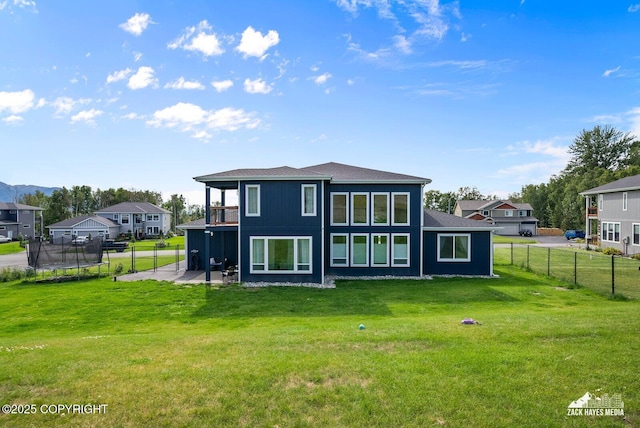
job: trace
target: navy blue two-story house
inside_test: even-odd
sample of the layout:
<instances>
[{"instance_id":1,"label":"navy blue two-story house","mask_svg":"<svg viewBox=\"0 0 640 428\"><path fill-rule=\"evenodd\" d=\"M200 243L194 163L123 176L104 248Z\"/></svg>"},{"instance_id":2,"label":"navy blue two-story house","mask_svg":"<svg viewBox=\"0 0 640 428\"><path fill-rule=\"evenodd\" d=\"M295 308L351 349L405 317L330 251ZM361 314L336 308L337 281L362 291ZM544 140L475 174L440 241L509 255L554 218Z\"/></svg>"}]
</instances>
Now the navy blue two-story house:
<instances>
[{"instance_id":1,"label":"navy blue two-story house","mask_svg":"<svg viewBox=\"0 0 640 428\"><path fill-rule=\"evenodd\" d=\"M414 277L435 274L492 275L492 236L494 228L485 223L423 209L424 187L431 179L334 163L328 163L302 168L281 167L264 169L239 169L195 177L196 181L205 183L206 215L205 220L185 225L187 257L195 251L206 273L206 280L210 282L210 268L222 260L238 267L238 280L246 282L277 282L324 283L326 277L399 276ZM220 190L220 206L211 206L211 189ZM226 206L227 192L237 195L237 205Z\"/></svg>"}]
</instances>

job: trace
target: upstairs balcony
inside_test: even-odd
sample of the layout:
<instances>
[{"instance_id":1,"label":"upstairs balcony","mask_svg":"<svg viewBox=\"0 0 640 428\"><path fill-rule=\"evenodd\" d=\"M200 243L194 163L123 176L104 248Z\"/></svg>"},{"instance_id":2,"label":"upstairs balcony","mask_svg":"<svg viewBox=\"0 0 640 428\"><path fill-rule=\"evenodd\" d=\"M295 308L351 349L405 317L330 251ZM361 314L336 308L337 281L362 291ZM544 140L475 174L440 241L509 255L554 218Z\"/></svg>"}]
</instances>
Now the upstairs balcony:
<instances>
[{"instance_id":1,"label":"upstairs balcony","mask_svg":"<svg viewBox=\"0 0 640 428\"><path fill-rule=\"evenodd\" d=\"M238 206L210 206L210 226L238 226Z\"/></svg>"},{"instance_id":2,"label":"upstairs balcony","mask_svg":"<svg viewBox=\"0 0 640 428\"><path fill-rule=\"evenodd\" d=\"M587 217L592 218L598 218L598 207L594 206L592 206L587 208Z\"/></svg>"}]
</instances>

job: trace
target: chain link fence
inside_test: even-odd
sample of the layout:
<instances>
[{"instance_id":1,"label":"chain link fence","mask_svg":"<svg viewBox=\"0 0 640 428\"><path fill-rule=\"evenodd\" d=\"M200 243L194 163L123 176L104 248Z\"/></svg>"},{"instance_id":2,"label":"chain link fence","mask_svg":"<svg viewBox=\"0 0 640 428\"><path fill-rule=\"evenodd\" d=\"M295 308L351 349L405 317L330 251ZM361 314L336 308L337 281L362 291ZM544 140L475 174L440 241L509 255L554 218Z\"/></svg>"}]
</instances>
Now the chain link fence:
<instances>
[{"instance_id":1,"label":"chain link fence","mask_svg":"<svg viewBox=\"0 0 640 428\"><path fill-rule=\"evenodd\" d=\"M496 262L515 265L533 272L557 278L572 284L588 288L601 294L620 295L629 298L640 299L640 260L590 251L585 251L568 248L557 248L511 244L509 247L496 248L495 252Z\"/></svg>"}]
</instances>

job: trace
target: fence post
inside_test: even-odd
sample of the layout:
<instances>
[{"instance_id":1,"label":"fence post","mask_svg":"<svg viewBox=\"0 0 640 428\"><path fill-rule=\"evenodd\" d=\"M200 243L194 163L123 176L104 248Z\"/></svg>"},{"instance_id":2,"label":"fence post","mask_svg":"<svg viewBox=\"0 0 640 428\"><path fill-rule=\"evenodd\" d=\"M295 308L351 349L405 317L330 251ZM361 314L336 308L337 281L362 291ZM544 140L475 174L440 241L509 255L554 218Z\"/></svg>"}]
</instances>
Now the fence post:
<instances>
[{"instance_id":1,"label":"fence post","mask_svg":"<svg viewBox=\"0 0 640 428\"><path fill-rule=\"evenodd\" d=\"M577 252L574 252L574 284L577 284Z\"/></svg>"},{"instance_id":2,"label":"fence post","mask_svg":"<svg viewBox=\"0 0 640 428\"><path fill-rule=\"evenodd\" d=\"M513 265L514 257L514 245L512 241L510 244L510 249L511 249L510 253L511 259L511 265Z\"/></svg>"},{"instance_id":3,"label":"fence post","mask_svg":"<svg viewBox=\"0 0 640 428\"><path fill-rule=\"evenodd\" d=\"M131 251L131 273L135 273L135 246L132 246Z\"/></svg>"},{"instance_id":4,"label":"fence post","mask_svg":"<svg viewBox=\"0 0 640 428\"><path fill-rule=\"evenodd\" d=\"M547 270L547 276L550 276L550 264L551 255L550 257L551 252L551 248L549 246L548 249L548 253Z\"/></svg>"},{"instance_id":5,"label":"fence post","mask_svg":"<svg viewBox=\"0 0 640 428\"><path fill-rule=\"evenodd\" d=\"M531 269L530 268L530 247L531 247L528 243L527 248L527 258L526 262L527 270Z\"/></svg>"},{"instance_id":6,"label":"fence post","mask_svg":"<svg viewBox=\"0 0 640 428\"><path fill-rule=\"evenodd\" d=\"M612 296L615 295L615 257L613 254L611 257L611 290Z\"/></svg>"},{"instance_id":7,"label":"fence post","mask_svg":"<svg viewBox=\"0 0 640 428\"><path fill-rule=\"evenodd\" d=\"M180 271L179 270L179 244L176 244L175 256L176 264L176 272Z\"/></svg>"}]
</instances>

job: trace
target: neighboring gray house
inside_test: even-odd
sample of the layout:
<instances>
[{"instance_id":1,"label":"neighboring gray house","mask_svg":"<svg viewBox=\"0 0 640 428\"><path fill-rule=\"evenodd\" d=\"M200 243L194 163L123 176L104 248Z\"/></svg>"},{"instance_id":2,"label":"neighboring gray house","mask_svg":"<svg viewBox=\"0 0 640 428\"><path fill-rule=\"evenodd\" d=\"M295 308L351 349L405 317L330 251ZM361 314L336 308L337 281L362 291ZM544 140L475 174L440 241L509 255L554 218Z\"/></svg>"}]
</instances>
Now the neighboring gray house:
<instances>
[{"instance_id":1,"label":"neighboring gray house","mask_svg":"<svg viewBox=\"0 0 640 428\"><path fill-rule=\"evenodd\" d=\"M635 175L584 191L579 194L585 196L586 206L586 236L599 235L601 247L613 247L628 255L640 253L640 175Z\"/></svg>"},{"instance_id":2,"label":"neighboring gray house","mask_svg":"<svg viewBox=\"0 0 640 428\"><path fill-rule=\"evenodd\" d=\"M13 239L18 239L19 236L26 238L34 237L42 232L42 208L38 207L15 203L0 202L0 235L6 236Z\"/></svg>"},{"instance_id":3,"label":"neighboring gray house","mask_svg":"<svg viewBox=\"0 0 640 428\"><path fill-rule=\"evenodd\" d=\"M508 200L458 200L456 204L454 212L456 216L474 220L484 221L494 226L502 228L495 232L499 235L518 235L521 231L530 230L533 235L537 234L538 219L533 216L533 209L529 203L515 203Z\"/></svg>"},{"instance_id":4,"label":"neighboring gray house","mask_svg":"<svg viewBox=\"0 0 640 428\"><path fill-rule=\"evenodd\" d=\"M170 230L171 224L171 212L148 202L123 202L110 207L105 208L95 212L96 215L109 219L120 225L119 233L132 234L137 238L148 238L157 237L161 234L165 235Z\"/></svg>"},{"instance_id":5,"label":"neighboring gray house","mask_svg":"<svg viewBox=\"0 0 640 428\"><path fill-rule=\"evenodd\" d=\"M109 238L114 238L119 235L120 225L112 220L95 215L84 215L70 219L64 220L48 226L49 234L52 239L63 237L71 238L77 236L89 236L93 237L100 236L104 239Z\"/></svg>"}]
</instances>

